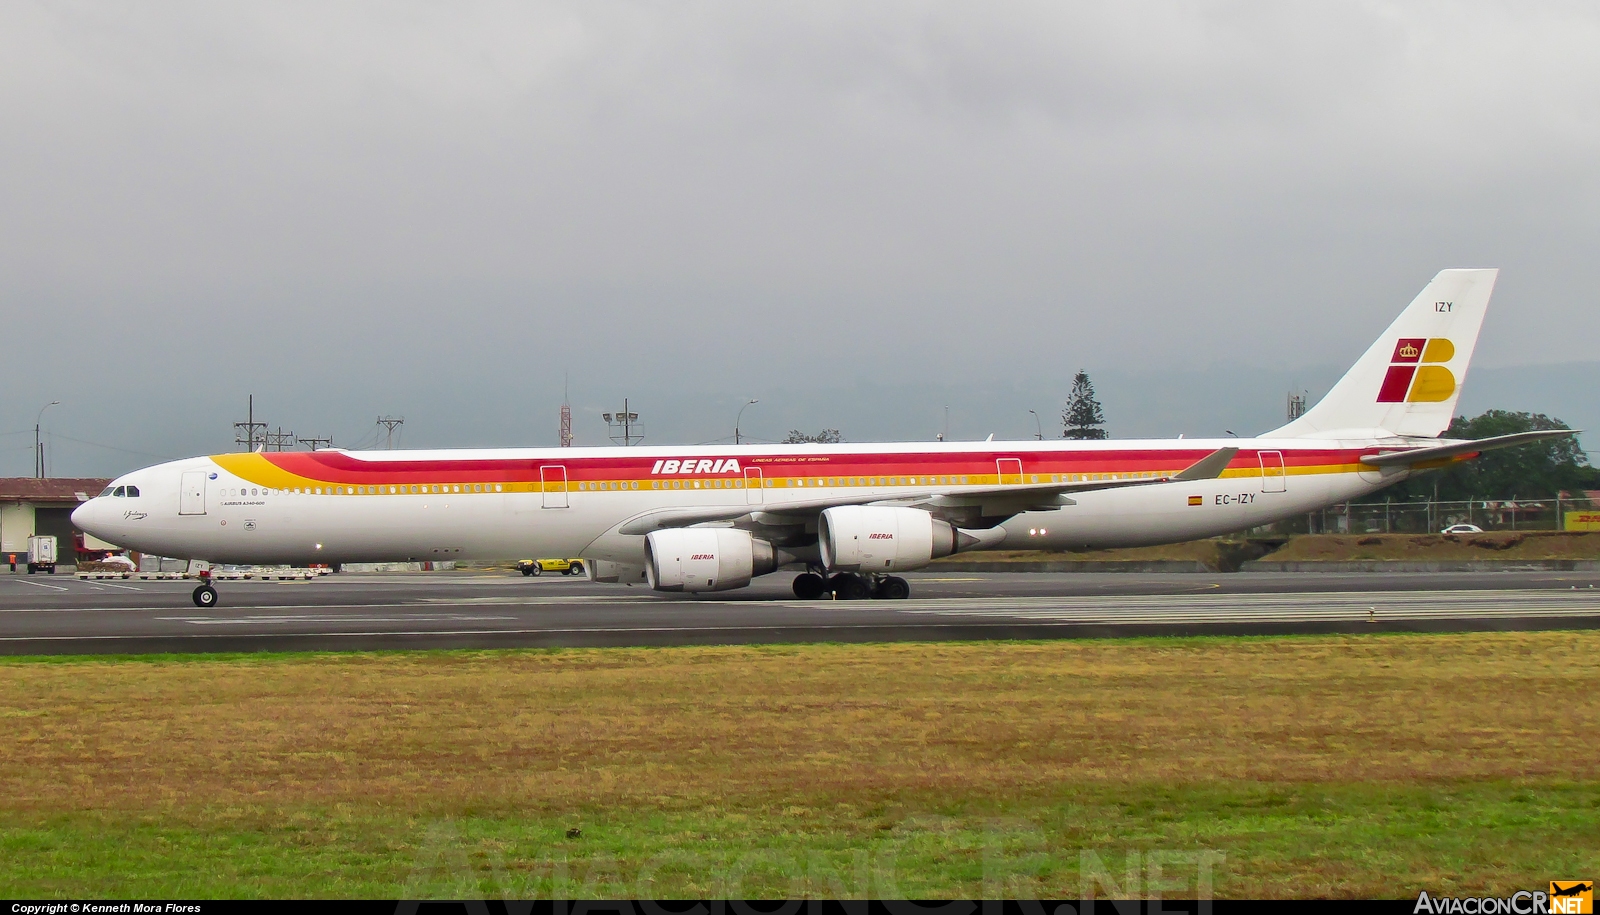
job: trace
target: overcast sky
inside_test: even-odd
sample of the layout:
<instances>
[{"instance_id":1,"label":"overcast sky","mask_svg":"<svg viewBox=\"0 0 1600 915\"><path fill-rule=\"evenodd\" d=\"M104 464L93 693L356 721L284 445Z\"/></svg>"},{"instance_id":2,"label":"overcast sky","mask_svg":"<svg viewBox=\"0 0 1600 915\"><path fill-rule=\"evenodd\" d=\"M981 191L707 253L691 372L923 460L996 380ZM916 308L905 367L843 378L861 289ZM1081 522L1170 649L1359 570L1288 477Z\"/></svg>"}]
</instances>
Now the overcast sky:
<instances>
[{"instance_id":1,"label":"overcast sky","mask_svg":"<svg viewBox=\"0 0 1600 915\"><path fill-rule=\"evenodd\" d=\"M1214 404L1204 423L1272 425L1290 383L1322 391L1441 267L1503 267L1475 364L1498 369L1594 361L1600 323L1593 272L1600 232L1600 8L1591 3L827 3L73 3L0 1L0 325L5 381L0 413L0 474L29 474L35 411L48 401L54 473L110 473L165 456L227 449L249 391L273 424L355 445L380 413L406 415L406 445L554 444L563 377L568 376L581 441L604 441L597 413L626 394L648 418L651 442L704 440L732 432L733 412L750 397L746 432L772 438L795 426L842 425L854 441L934 432L951 397L972 394L952 435L1032 434L1030 408L1052 420L1074 369L1099 373L1117 435L1169 434L1178 401Z\"/></svg>"}]
</instances>

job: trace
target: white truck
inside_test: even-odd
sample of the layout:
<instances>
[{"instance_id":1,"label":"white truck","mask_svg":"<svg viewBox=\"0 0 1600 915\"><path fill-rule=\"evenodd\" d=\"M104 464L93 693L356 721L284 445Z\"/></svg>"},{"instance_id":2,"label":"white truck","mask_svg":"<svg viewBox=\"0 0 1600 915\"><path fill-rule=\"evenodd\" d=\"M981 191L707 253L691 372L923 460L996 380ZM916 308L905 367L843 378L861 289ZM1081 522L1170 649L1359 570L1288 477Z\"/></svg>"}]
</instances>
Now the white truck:
<instances>
[{"instance_id":1,"label":"white truck","mask_svg":"<svg viewBox=\"0 0 1600 915\"><path fill-rule=\"evenodd\" d=\"M40 571L55 574L57 561L58 539L55 535L34 535L28 539L28 558L27 569L29 575Z\"/></svg>"}]
</instances>

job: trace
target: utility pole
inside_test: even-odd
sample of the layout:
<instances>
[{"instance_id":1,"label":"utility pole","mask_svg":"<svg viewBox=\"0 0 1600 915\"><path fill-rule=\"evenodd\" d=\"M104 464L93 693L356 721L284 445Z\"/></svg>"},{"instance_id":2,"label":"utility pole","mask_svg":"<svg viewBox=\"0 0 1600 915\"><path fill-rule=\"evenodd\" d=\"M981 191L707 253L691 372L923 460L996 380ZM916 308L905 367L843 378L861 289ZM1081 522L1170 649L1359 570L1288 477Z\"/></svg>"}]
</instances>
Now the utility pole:
<instances>
[{"instance_id":1,"label":"utility pole","mask_svg":"<svg viewBox=\"0 0 1600 915\"><path fill-rule=\"evenodd\" d=\"M319 450L319 446L324 446L331 447L333 443L331 437L310 437L306 438L299 438L298 441L302 444L307 446L313 451Z\"/></svg>"},{"instance_id":2,"label":"utility pole","mask_svg":"<svg viewBox=\"0 0 1600 915\"><path fill-rule=\"evenodd\" d=\"M639 414L629 411L628 400L625 398L623 411L616 413L606 413L602 414L612 433L610 437L612 441L629 447L637 440L642 440L644 433L643 427L638 422ZM619 436L615 433L618 427L622 429L619 443Z\"/></svg>"},{"instance_id":3,"label":"utility pole","mask_svg":"<svg viewBox=\"0 0 1600 915\"><path fill-rule=\"evenodd\" d=\"M35 447L34 451L36 464L36 478L43 479L46 475L45 458L41 434L42 415L50 406L59 405L60 401L53 401L40 408L36 417L35 434Z\"/></svg>"},{"instance_id":4,"label":"utility pole","mask_svg":"<svg viewBox=\"0 0 1600 915\"><path fill-rule=\"evenodd\" d=\"M736 445L740 444L740 422L742 419L742 413L744 409L750 405L758 404L760 400L754 399L750 399L741 407L736 416L735 443Z\"/></svg>"},{"instance_id":5,"label":"utility pole","mask_svg":"<svg viewBox=\"0 0 1600 915\"><path fill-rule=\"evenodd\" d=\"M280 427L274 432L266 432L263 437L265 450L280 452L284 451L286 446L292 446L296 440L295 434L291 431L285 433Z\"/></svg>"},{"instance_id":6,"label":"utility pole","mask_svg":"<svg viewBox=\"0 0 1600 915\"><path fill-rule=\"evenodd\" d=\"M257 435L257 429L264 435L268 423L255 421L253 417L253 393L248 398L247 419L244 423L235 422L233 425L236 431L236 445L243 445L246 452L252 452L256 451Z\"/></svg>"},{"instance_id":7,"label":"utility pole","mask_svg":"<svg viewBox=\"0 0 1600 915\"><path fill-rule=\"evenodd\" d=\"M403 425L404 421L404 417L380 416L377 420L378 424L385 427L386 431L386 441L385 450L392 450L394 433L396 428Z\"/></svg>"}]
</instances>

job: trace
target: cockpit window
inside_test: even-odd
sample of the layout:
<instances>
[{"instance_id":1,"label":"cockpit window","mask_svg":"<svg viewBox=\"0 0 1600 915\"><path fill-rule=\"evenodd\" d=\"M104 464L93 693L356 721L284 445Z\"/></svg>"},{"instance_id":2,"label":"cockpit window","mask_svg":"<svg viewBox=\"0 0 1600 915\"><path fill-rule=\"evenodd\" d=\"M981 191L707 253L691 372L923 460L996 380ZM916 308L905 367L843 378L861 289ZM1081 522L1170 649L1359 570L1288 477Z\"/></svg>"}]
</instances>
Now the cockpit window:
<instances>
[{"instance_id":1,"label":"cockpit window","mask_svg":"<svg viewBox=\"0 0 1600 915\"><path fill-rule=\"evenodd\" d=\"M111 494L115 497L125 497L125 487L120 486L115 488L114 492Z\"/></svg>"},{"instance_id":2,"label":"cockpit window","mask_svg":"<svg viewBox=\"0 0 1600 915\"><path fill-rule=\"evenodd\" d=\"M130 485L126 487L126 496L132 498L136 498L140 496L140 492L137 486Z\"/></svg>"},{"instance_id":3,"label":"cockpit window","mask_svg":"<svg viewBox=\"0 0 1600 915\"><path fill-rule=\"evenodd\" d=\"M102 497L108 497L112 496L115 487L107 486L99 495Z\"/></svg>"}]
</instances>

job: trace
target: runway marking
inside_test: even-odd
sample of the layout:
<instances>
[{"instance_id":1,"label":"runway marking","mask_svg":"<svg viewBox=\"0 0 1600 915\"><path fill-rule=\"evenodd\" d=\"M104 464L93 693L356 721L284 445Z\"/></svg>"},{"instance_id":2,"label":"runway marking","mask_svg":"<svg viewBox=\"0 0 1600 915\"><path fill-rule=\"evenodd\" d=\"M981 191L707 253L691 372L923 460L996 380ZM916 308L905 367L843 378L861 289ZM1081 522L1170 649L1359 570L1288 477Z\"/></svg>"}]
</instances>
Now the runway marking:
<instances>
[{"instance_id":1,"label":"runway marking","mask_svg":"<svg viewBox=\"0 0 1600 915\"><path fill-rule=\"evenodd\" d=\"M1569 591L1457 591L1453 592L1393 592L1238 595L1194 595L1184 598L1182 607L1170 598L1135 596L1072 597L1051 599L1051 606L1002 598L982 598L966 601L967 606L952 607L929 601L911 602L895 608L900 613L963 617L1006 618L1025 620L1132 624L1230 622L1304 622L1374 618L1381 620L1445 618L1498 618L1546 615L1562 617L1600 615L1600 595Z\"/></svg>"},{"instance_id":2,"label":"runway marking","mask_svg":"<svg viewBox=\"0 0 1600 915\"><path fill-rule=\"evenodd\" d=\"M460 614L422 615L398 617L325 615L263 615L240 617L156 617L162 621L183 622L195 625L241 625L295 623L400 623L509 621L517 618L502 616L484 616ZM491 632L500 630L487 629Z\"/></svg>"},{"instance_id":3,"label":"runway marking","mask_svg":"<svg viewBox=\"0 0 1600 915\"><path fill-rule=\"evenodd\" d=\"M862 624L709 626L617 627L510 629L403 630L277 632L259 634L261 638L404 637L547 635L595 635L630 634L788 632L885 630L899 628L889 623L860 623ZM239 637L217 633L171 633L164 634L72 635L12 636L0 637L0 642L55 641L98 641L152 639L214 639ZM918 624L915 629L956 629L971 628L971 624L929 622ZM1035 628L1072 629L1076 624L1058 621L1045 621L1029 624ZM1528 619L1544 619L1544 616L1529 616Z\"/></svg>"},{"instance_id":4,"label":"runway marking","mask_svg":"<svg viewBox=\"0 0 1600 915\"><path fill-rule=\"evenodd\" d=\"M14 579L15 583L28 585L60 591L66 591L71 590L66 587L41 583L22 579Z\"/></svg>"},{"instance_id":5,"label":"runway marking","mask_svg":"<svg viewBox=\"0 0 1600 915\"><path fill-rule=\"evenodd\" d=\"M425 597L417 599L419 603L429 604L492 605L525 604L530 605L546 605L554 603L583 602L621 602L660 601L661 598L648 594L623 595L581 595L538 597L510 596L478 597Z\"/></svg>"},{"instance_id":6,"label":"runway marking","mask_svg":"<svg viewBox=\"0 0 1600 915\"><path fill-rule=\"evenodd\" d=\"M99 587L106 587L132 591L141 592L146 590L140 587L115 584L104 581L98 581L94 584Z\"/></svg>"}]
</instances>

